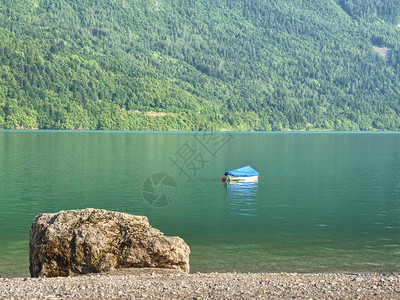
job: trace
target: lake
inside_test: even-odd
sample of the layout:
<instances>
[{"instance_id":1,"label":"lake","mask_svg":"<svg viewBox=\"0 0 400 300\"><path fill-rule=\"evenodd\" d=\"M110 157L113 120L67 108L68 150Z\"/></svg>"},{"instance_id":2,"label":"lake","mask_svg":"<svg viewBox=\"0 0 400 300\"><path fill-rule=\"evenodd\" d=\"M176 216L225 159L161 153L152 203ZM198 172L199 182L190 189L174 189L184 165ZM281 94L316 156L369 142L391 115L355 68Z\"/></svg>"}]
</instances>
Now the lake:
<instances>
[{"instance_id":1,"label":"lake","mask_svg":"<svg viewBox=\"0 0 400 300\"><path fill-rule=\"evenodd\" d=\"M193 272L400 272L400 133L322 133L291 132L227 133L49 131L0 131L0 277L29 276L29 229L37 214L90 207L148 216L151 225L168 235L177 235L183 238L191 248L190 265ZM260 173L259 182L243 184L227 184L220 181L225 171L241 167L249 164Z\"/></svg>"}]
</instances>

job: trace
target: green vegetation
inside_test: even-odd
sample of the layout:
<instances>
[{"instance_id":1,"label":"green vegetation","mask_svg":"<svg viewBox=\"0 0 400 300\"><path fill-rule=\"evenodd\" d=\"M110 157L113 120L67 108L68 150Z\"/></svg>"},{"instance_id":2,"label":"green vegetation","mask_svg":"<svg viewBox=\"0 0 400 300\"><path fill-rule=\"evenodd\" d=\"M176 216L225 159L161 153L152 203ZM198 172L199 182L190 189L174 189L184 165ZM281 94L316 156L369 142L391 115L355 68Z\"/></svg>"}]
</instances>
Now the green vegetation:
<instances>
[{"instance_id":1,"label":"green vegetation","mask_svg":"<svg viewBox=\"0 0 400 300\"><path fill-rule=\"evenodd\" d=\"M116 130L219 130L223 128L234 130L400 130L400 27L400 0L325 0L217 0L211 1L173 0L0 0L0 128L85 129ZM373 50L373 47L386 49L386 57ZM152 115L147 112L161 112L166 114Z\"/></svg>"}]
</instances>

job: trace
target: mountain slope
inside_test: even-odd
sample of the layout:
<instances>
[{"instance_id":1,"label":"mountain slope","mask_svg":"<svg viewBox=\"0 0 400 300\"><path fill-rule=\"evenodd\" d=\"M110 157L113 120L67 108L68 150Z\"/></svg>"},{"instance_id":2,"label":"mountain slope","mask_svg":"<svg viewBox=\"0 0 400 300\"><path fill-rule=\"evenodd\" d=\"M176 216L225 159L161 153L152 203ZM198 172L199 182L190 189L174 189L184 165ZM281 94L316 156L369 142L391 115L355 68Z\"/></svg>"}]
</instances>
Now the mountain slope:
<instances>
[{"instance_id":1,"label":"mountain slope","mask_svg":"<svg viewBox=\"0 0 400 300\"><path fill-rule=\"evenodd\" d=\"M400 128L399 77L400 29L396 27L400 21L398 8L399 1L387 0L380 2L351 0L327 1L245 0L163 1L69 0L3 0L0 5L0 128L30 127L61 129L82 129L163 130L171 129L190 130L217 130L224 128L235 130L276 130L291 129L368 130L385 129L396 130ZM386 58L373 50L386 49ZM143 113L148 111L164 112L160 114Z\"/></svg>"}]
</instances>

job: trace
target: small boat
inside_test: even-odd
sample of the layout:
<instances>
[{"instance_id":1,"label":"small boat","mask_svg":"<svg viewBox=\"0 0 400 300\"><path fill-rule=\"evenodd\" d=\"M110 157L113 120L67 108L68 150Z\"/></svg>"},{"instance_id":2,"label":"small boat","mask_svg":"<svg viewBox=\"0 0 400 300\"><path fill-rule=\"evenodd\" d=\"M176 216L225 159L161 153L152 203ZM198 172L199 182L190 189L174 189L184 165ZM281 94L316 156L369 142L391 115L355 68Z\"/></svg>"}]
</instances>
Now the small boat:
<instances>
[{"instance_id":1,"label":"small boat","mask_svg":"<svg viewBox=\"0 0 400 300\"><path fill-rule=\"evenodd\" d=\"M225 172L225 177L222 178L223 181L257 181L258 179L259 173L249 166L244 167L233 170Z\"/></svg>"}]
</instances>

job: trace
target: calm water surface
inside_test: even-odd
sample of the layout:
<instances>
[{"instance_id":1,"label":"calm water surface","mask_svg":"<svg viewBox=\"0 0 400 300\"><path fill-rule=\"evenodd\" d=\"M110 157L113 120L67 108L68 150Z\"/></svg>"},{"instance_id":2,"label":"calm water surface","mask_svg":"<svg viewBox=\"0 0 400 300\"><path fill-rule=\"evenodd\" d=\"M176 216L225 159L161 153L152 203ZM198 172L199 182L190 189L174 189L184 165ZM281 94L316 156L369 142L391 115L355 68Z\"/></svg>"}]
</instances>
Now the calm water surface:
<instances>
[{"instance_id":1,"label":"calm water surface","mask_svg":"<svg viewBox=\"0 0 400 300\"><path fill-rule=\"evenodd\" d=\"M192 249L190 260L192 272L230 271L245 272L400 272L400 133L219 133L212 135L181 133L10 131L0 131L0 277L29 276L29 229L36 215L46 212L92 207L148 216L151 224L167 235L180 235ZM154 194L167 193L171 204L161 207L151 206L143 197L143 185L147 177L158 172L167 173L176 185L176 189L165 189L157 185ZM258 183L240 184L222 184L221 179L224 171L250 164L261 174Z\"/></svg>"}]
</instances>

